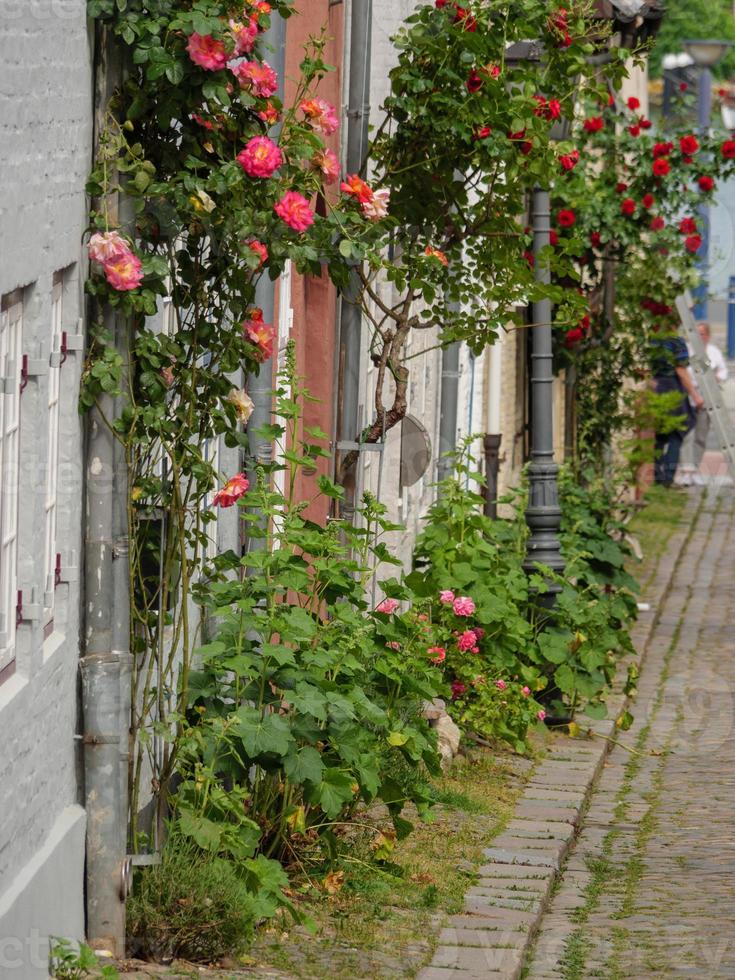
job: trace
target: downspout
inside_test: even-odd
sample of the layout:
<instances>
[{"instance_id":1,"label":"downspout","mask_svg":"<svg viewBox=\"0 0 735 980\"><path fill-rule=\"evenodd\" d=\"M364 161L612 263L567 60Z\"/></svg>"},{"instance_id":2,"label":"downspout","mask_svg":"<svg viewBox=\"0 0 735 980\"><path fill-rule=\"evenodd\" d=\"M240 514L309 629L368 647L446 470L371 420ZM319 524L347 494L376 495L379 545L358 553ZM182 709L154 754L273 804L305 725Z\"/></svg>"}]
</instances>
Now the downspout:
<instances>
[{"instance_id":1,"label":"downspout","mask_svg":"<svg viewBox=\"0 0 735 980\"><path fill-rule=\"evenodd\" d=\"M260 464L267 465L273 460L273 446L271 441L257 434L258 430L271 424L273 405L273 363L269 360L262 365L258 374L248 375L246 387L254 406L247 428L250 457L250 478L252 485L255 481L255 467ZM271 25L263 36L266 48L271 47L267 59L278 75L278 88L275 96L282 101L284 97L284 81L286 61L286 22L280 15L274 12L271 16ZM266 274L261 274L256 284L255 305L262 309L264 322L273 324L275 315L275 297L276 283ZM266 547L263 537L248 536L247 551L262 550ZM281 126L275 126L270 135L276 139ZM260 522L262 527L264 519Z\"/></svg>"},{"instance_id":2,"label":"downspout","mask_svg":"<svg viewBox=\"0 0 735 980\"><path fill-rule=\"evenodd\" d=\"M502 440L501 423L502 350L503 333L500 333L492 345L487 348L487 392L486 396L487 412L486 433L484 439L485 467L485 476L486 480L484 514L492 519L497 518L497 504L500 456L500 448Z\"/></svg>"},{"instance_id":3,"label":"downspout","mask_svg":"<svg viewBox=\"0 0 735 980\"><path fill-rule=\"evenodd\" d=\"M452 475L454 463L451 455L456 450L459 380L460 342L454 341L442 349L439 443L438 478L440 482Z\"/></svg>"},{"instance_id":4,"label":"downspout","mask_svg":"<svg viewBox=\"0 0 735 980\"><path fill-rule=\"evenodd\" d=\"M87 936L91 946L123 957L125 951L125 900L127 817L127 762L130 707L129 582L128 572L126 460L108 428L121 411L119 401L105 394L89 413L86 453L85 607L84 656L81 661L85 792L87 819L86 862ZM96 35L95 106L95 147L103 130L108 103L124 74L118 48L104 26L98 26ZM105 325L126 365L129 357L129 322L109 308L103 311ZM121 225L126 217L119 202Z\"/></svg>"},{"instance_id":5,"label":"downspout","mask_svg":"<svg viewBox=\"0 0 735 980\"><path fill-rule=\"evenodd\" d=\"M372 0L352 0L350 12L349 72L346 135L345 169L347 173L361 173L365 167L369 140L371 43L372 39ZM362 345L362 313L355 300L359 294L358 274L353 273L349 291L341 300L339 323L339 386L341 391L338 434L337 474L343 456L353 448L359 437L360 426L359 407L360 369ZM341 507L343 518L353 521L361 461L358 454L357 462L344 476L344 496Z\"/></svg>"}]
</instances>

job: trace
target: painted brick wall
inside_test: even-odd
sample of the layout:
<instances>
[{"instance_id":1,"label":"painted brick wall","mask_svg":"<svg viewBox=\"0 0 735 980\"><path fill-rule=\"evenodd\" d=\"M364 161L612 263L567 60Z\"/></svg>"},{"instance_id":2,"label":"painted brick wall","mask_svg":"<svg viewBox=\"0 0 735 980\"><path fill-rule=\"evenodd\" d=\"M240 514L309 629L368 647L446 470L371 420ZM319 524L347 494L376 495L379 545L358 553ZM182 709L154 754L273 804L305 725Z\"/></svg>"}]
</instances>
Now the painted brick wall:
<instances>
[{"instance_id":1,"label":"painted brick wall","mask_svg":"<svg viewBox=\"0 0 735 980\"><path fill-rule=\"evenodd\" d=\"M77 833L72 847L59 828L68 824L71 812L79 818L76 731L82 495L82 442L77 397L83 351L70 352L61 370L60 436L57 549L62 555L62 583L57 589L53 631L44 642L42 620L25 623L19 628L15 674L0 684L0 728L3 745L0 763L0 956L4 955L3 917L11 897L30 912L20 924L18 915L11 915L14 929L77 935L83 927L82 884L83 836ZM0 188L0 295L24 287L24 352L49 364L53 274L64 270L63 327L71 337L79 332L84 271L81 241L86 222L84 187L92 156L92 88L91 51L84 0L0 0ZM30 379L21 402L19 582L25 601L42 600L44 588L44 506L46 477L48 373ZM24 889L57 889L56 902L22 900ZM32 963L18 968L0 962L0 974L15 977L37 975ZM64 854L61 864L49 853L48 842L57 839ZM44 881L44 865L53 866L55 882ZM18 940L27 946L27 935L8 938L12 950Z\"/></svg>"}]
</instances>

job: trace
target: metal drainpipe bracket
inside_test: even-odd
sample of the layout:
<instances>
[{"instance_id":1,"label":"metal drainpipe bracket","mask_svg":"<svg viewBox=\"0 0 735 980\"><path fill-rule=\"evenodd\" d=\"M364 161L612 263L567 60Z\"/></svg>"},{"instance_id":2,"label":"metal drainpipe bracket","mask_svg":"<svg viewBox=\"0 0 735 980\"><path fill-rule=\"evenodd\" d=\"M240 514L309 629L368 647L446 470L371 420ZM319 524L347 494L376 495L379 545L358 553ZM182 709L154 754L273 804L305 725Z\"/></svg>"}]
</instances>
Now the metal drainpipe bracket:
<instances>
[{"instance_id":1,"label":"metal drainpipe bracket","mask_svg":"<svg viewBox=\"0 0 735 980\"><path fill-rule=\"evenodd\" d=\"M352 451L363 452L375 452L382 453L385 447L385 443L360 443L352 441L338 441L336 448L342 452Z\"/></svg>"}]
</instances>

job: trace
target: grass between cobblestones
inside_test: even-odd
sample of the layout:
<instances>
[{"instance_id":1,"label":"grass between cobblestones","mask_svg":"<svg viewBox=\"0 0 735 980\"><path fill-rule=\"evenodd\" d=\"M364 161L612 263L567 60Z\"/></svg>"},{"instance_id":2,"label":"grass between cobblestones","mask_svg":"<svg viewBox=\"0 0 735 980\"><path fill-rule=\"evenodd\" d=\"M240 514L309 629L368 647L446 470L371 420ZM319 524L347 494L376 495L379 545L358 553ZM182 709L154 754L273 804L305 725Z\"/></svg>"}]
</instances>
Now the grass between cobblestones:
<instances>
[{"instance_id":1,"label":"grass between cobblestones","mask_svg":"<svg viewBox=\"0 0 735 980\"><path fill-rule=\"evenodd\" d=\"M587 968L586 964L592 947L592 941L585 927L599 907L603 897L619 901L618 911L611 917L622 921L635 913L637 887L643 873L645 848L655 829L663 782L663 771L669 751L668 746L656 754L660 756L656 769L652 775L652 789L645 797L649 808L641 820L633 844L633 852L622 868L611 860L614 846L621 834L615 825L625 823L628 801L636 777L640 772L653 722L661 705L673 655L677 647L689 600L688 595L664 658L658 692L650 710L647 723L638 734L625 768L624 776L616 801L613 825L603 840L600 857L587 858L587 866L592 876L585 890L585 903L570 914L577 927L565 943L565 950L559 965L561 980L581 980L602 975L599 971ZM631 521L631 533L637 535L644 553L644 568L648 573L644 581L643 592L656 575L660 558L665 552L670 537L682 517L686 502L685 494L670 494L654 487L647 498L651 504ZM613 928L610 956L607 961L605 976L612 980L628 980L618 961L630 942L629 931L622 925ZM655 949L650 949L651 969L655 968ZM679 710L672 734L682 718Z\"/></svg>"}]
</instances>

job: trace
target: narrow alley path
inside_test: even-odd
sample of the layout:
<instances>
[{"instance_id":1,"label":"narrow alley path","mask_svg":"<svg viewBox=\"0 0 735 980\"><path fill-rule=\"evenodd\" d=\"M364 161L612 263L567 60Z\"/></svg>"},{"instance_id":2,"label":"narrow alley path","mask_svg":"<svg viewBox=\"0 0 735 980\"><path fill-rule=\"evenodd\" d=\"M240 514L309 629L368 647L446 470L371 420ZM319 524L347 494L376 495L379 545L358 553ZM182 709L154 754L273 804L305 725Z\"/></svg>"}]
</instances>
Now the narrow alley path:
<instances>
[{"instance_id":1,"label":"narrow alley path","mask_svg":"<svg viewBox=\"0 0 735 980\"><path fill-rule=\"evenodd\" d=\"M735 621L735 492L730 488L710 489L702 503L663 606L641 674L633 727L612 751L593 796L577 842L541 926L525 972L528 980L606 978L613 980L677 976L708 978L735 977Z\"/></svg>"}]
</instances>

